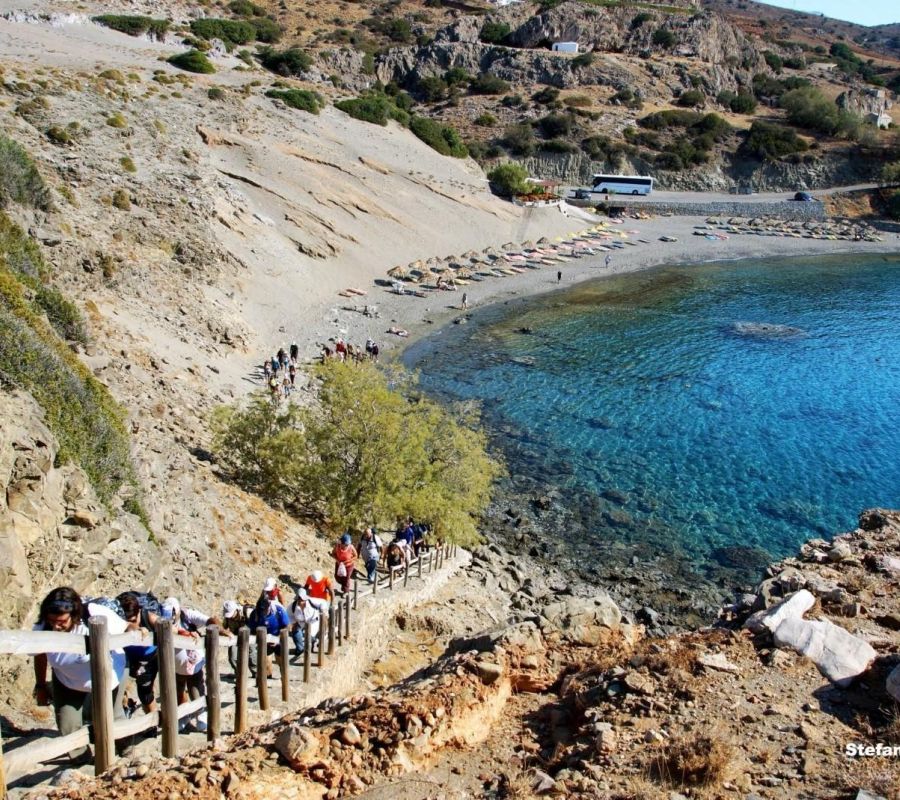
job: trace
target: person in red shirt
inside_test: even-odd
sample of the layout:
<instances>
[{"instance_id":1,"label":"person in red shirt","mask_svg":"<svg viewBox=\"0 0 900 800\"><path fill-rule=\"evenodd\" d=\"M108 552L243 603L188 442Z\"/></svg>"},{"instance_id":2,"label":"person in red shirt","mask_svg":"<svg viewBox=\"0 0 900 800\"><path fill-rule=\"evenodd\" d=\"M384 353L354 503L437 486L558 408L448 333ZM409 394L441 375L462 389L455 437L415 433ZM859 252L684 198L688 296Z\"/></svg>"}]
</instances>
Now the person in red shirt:
<instances>
[{"instance_id":1,"label":"person in red shirt","mask_svg":"<svg viewBox=\"0 0 900 800\"><path fill-rule=\"evenodd\" d=\"M353 547L350 534L345 533L336 545L332 553L335 560L335 579L345 594L350 591L351 580L354 572L357 558L357 550Z\"/></svg>"},{"instance_id":2,"label":"person in red shirt","mask_svg":"<svg viewBox=\"0 0 900 800\"><path fill-rule=\"evenodd\" d=\"M317 570L307 577L304 587L309 597L331 604L333 598L333 593L331 581L322 571Z\"/></svg>"}]
</instances>

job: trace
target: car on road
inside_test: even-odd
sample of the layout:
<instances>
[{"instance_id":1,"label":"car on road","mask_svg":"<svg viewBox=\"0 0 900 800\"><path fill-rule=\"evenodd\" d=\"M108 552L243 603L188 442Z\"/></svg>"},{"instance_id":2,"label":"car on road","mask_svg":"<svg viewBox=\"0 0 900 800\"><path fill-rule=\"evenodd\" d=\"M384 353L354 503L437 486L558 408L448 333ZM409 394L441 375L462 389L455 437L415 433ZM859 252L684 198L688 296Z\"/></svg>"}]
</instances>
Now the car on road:
<instances>
[{"instance_id":1,"label":"car on road","mask_svg":"<svg viewBox=\"0 0 900 800\"><path fill-rule=\"evenodd\" d=\"M810 194L804 191L796 191L792 199L795 201L804 202L812 202L814 199Z\"/></svg>"},{"instance_id":2,"label":"car on road","mask_svg":"<svg viewBox=\"0 0 900 800\"><path fill-rule=\"evenodd\" d=\"M578 200L586 200L591 198L591 192L587 189L580 188L574 190L572 197Z\"/></svg>"}]
</instances>

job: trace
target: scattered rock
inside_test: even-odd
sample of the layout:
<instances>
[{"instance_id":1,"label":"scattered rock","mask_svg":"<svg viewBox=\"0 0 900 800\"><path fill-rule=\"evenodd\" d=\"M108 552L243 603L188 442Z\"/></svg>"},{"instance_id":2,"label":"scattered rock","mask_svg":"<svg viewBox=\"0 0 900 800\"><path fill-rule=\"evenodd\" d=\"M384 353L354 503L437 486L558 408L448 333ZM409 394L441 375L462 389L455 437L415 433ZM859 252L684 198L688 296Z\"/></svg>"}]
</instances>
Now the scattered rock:
<instances>
[{"instance_id":1,"label":"scattered rock","mask_svg":"<svg viewBox=\"0 0 900 800\"><path fill-rule=\"evenodd\" d=\"M827 620L808 621L800 618L788 618L781 623L774 633L775 643L780 646L788 646L813 661L822 674L838 686L845 687L868 668L877 655L876 651L866 642Z\"/></svg>"}]
</instances>

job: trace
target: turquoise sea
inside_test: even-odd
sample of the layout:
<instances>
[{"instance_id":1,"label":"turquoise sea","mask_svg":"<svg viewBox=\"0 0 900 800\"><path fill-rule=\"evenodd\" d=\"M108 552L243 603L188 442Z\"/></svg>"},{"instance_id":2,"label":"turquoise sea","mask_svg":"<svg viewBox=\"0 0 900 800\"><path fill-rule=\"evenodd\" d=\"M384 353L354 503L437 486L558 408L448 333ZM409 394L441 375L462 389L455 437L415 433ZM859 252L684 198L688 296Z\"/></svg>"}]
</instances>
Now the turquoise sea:
<instances>
[{"instance_id":1,"label":"turquoise sea","mask_svg":"<svg viewBox=\"0 0 900 800\"><path fill-rule=\"evenodd\" d=\"M508 489L546 490L583 510L576 530L547 531L561 541L626 544L645 554L677 552L700 569L715 564L737 567L751 555L787 556L804 540L854 528L858 511L871 506L900 507L900 255L730 262L670 267L593 282L524 301L479 309L467 326L452 326L414 345L405 353L405 363L419 371L422 388L444 400L478 400L494 446L508 459Z\"/></svg>"}]
</instances>

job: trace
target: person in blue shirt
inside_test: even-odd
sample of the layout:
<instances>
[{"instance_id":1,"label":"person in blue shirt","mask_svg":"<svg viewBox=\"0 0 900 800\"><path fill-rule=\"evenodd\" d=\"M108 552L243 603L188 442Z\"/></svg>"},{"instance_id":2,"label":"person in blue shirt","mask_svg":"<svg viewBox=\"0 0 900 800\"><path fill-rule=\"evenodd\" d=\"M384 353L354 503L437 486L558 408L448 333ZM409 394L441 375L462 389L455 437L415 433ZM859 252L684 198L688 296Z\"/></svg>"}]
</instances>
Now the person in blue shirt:
<instances>
[{"instance_id":1,"label":"person in blue shirt","mask_svg":"<svg viewBox=\"0 0 900 800\"><path fill-rule=\"evenodd\" d=\"M278 637L283 629L288 628L291 624L287 610L279 603L271 600L264 596L258 600L254 610L250 615L249 624L251 631L255 631L259 627L265 627L269 636ZM272 677L272 670L271 655L280 655L280 646L271 642L266 645L266 669L268 677Z\"/></svg>"}]
</instances>

